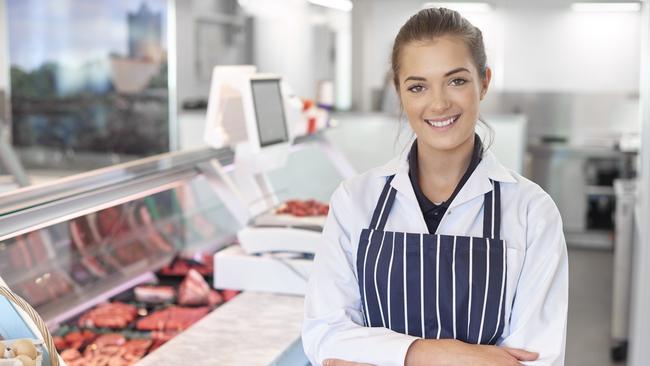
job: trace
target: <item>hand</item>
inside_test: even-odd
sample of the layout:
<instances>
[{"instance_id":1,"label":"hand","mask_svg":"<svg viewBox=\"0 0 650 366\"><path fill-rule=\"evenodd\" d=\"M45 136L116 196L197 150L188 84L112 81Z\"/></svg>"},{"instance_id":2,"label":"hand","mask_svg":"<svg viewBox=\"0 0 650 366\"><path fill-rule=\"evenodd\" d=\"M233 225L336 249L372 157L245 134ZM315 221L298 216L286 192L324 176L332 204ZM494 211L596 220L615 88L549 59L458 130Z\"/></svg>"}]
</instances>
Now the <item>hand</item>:
<instances>
[{"instance_id":1,"label":"hand","mask_svg":"<svg viewBox=\"0 0 650 366\"><path fill-rule=\"evenodd\" d=\"M365 363L361 363L336 359L327 359L323 361L323 366L373 366L373 365Z\"/></svg>"},{"instance_id":2,"label":"hand","mask_svg":"<svg viewBox=\"0 0 650 366\"><path fill-rule=\"evenodd\" d=\"M539 353L535 352L532 352L521 349L506 347L497 347L504 350L517 359L517 360L522 361L535 361L539 357Z\"/></svg>"},{"instance_id":3,"label":"hand","mask_svg":"<svg viewBox=\"0 0 650 366\"><path fill-rule=\"evenodd\" d=\"M486 366L521 366L520 361L533 361L538 358L538 354L520 349L483 345L474 345L455 340L424 340L420 339L412 343L407 352L405 363L406 366L450 366L463 365Z\"/></svg>"}]
</instances>

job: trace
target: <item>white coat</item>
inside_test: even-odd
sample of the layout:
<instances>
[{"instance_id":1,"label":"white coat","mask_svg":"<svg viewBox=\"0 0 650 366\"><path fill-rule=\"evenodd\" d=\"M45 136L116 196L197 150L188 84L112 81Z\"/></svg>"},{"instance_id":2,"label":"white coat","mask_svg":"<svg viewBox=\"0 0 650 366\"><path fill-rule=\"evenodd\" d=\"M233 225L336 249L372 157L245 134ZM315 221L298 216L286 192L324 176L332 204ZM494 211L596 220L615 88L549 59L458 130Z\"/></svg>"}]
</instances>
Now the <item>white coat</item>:
<instances>
[{"instance_id":1,"label":"white coat","mask_svg":"<svg viewBox=\"0 0 650 366\"><path fill-rule=\"evenodd\" d=\"M550 365L557 366L564 365L568 300L568 259L560 214L552 199L536 184L503 166L490 151L486 151L483 158L450 205L438 228L437 234L476 236L482 236L484 194L492 190L490 179L501 182L501 236L507 247L506 324L498 344L540 353L537 361L523 363L532 366ZM330 210L323 233L325 245L318 247L306 294L302 341L306 355L314 365L321 365L324 359L333 358L368 363L379 366L403 366L408 347L417 338L380 327L364 327L357 275L357 250L361 230L369 226L372 213L388 176L395 175L391 184L397 191L396 199L386 225L386 231L426 233L428 230L409 178L408 154L404 153L386 164L343 182L332 195Z\"/></svg>"}]
</instances>

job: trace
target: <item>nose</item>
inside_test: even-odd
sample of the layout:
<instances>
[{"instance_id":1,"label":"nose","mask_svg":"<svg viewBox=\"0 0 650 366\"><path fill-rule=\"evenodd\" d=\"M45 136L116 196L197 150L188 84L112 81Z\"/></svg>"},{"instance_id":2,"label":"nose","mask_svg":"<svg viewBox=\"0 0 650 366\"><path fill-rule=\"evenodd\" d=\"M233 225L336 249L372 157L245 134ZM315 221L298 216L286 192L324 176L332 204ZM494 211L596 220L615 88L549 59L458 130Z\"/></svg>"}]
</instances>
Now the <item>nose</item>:
<instances>
[{"instance_id":1,"label":"nose","mask_svg":"<svg viewBox=\"0 0 650 366\"><path fill-rule=\"evenodd\" d=\"M431 95L431 99L429 103L429 108L431 112L438 116L448 110L451 106L451 102L444 90L436 90Z\"/></svg>"}]
</instances>

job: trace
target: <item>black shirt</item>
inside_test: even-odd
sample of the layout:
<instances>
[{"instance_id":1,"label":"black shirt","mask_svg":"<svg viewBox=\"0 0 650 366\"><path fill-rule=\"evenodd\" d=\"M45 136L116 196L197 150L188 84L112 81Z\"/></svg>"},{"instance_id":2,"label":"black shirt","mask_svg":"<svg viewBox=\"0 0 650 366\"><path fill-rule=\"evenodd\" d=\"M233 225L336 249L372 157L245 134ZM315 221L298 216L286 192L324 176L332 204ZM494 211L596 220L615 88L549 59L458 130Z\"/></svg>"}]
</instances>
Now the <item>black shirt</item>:
<instances>
[{"instance_id":1,"label":"black shirt","mask_svg":"<svg viewBox=\"0 0 650 366\"><path fill-rule=\"evenodd\" d=\"M434 234L438 228L439 224L449 205L466 182L482 159L483 149L482 143L478 135L475 135L475 142L470 163L465 173L459 182L451 196L445 201L438 205L435 204L426 197L420 188L419 181L418 156L417 141L414 142L408 156L409 164L409 177L428 229L429 233Z\"/></svg>"}]
</instances>

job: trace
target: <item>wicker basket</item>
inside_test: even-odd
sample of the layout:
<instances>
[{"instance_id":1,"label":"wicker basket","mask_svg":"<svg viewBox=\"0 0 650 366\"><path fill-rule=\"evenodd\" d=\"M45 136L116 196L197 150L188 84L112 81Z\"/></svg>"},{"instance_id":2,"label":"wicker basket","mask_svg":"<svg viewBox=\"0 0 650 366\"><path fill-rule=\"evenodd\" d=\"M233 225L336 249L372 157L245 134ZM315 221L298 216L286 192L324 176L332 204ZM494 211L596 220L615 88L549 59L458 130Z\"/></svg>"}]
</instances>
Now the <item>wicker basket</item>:
<instances>
[{"instance_id":1,"label":"wicker basket","mask_svg":"<svg viewBox=\"0 0 650 366\"><path fill-rule=\"evenodd\" d=\"M35 324L44 340L44 344L49 354L51 362L51 366L60 366L58 354L55 347L54 342L50 333L42 318L38 314L26 301L14 293L8 288L0 285L0 296L3 296L11 301L27 314Z\"/></svg>"}]
</instances>

